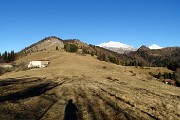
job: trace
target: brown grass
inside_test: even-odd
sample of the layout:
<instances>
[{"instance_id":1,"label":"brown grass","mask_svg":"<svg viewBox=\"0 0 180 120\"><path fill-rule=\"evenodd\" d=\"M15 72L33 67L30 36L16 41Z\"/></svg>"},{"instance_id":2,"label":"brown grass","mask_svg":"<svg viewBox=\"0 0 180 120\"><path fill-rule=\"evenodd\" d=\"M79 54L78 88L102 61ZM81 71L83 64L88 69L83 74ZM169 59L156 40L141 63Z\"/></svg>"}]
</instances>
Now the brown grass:
<instances>
[{"instance_id":1,"label":"brown grass","mask_svg":"<svg viewBox=\"0 0 180 120\"><path fill-rule=\"evenodd\" d=\"M1 90L0 99L0 119L7 119L11 120L15 119L19 119L63 120L65 108L69 99L72 99L78 109L77 115L79 119L86 120L103 120L101 119L110 120L141 119L179 119L180 115L180 90L179 88L167 85L160 82L150 76L149 72L156 73L170 71L164 68L156 68L144 69L132 67L128 67L112 64L97 60L89 55L83 56L58 51L50 52L46 51L32 54L17 61L18 62L25 62L30 59L47 58L51 61L50 65L46 68L15 72L7 73L1 76L0 77L0 92Z\"/></svg>"}]
</instances>

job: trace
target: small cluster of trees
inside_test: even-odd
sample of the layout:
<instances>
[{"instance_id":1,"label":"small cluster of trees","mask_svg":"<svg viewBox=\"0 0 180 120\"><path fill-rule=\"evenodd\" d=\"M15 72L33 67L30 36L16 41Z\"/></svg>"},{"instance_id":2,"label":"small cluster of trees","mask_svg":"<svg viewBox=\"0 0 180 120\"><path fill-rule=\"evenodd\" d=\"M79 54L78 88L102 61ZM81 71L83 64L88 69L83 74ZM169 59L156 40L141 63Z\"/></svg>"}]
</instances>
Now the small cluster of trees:
<instances>
[{"instance_id":1,"label":"small cluster of trees","mask_svg":"<svg viewBox=\"0 0 180 120\"><path fill-rule=\"evenodd\" d=\"M167 68L174 71L178 68L180 67L178 64L178 62L172 61L171 61L167 64Z\"/></svg>"},{"instance_id":2,"label":"small cluster of trees","mask_svg":"<svg viewBox=\"0 0 180 120\"><path fill-rule=\"evenodd\" d=\"M107 55L103 53L99 53L98 55L97 53L97 59L101 60L99 61L104 61L113 63L118 64L120 63L118 58L114 56L111 55Z\"/></svg>"},{"instance_id":3,"label":"small cluster of trees","mask_svg":"<svg viewBox=\"0 0 180 120\"><path fill-rule=\"evenodd\" d=\"M164 79L171 79L177 82L176 83L176 84L179 88L180 86L180 68L176 68L178 69L176 71L172 73L173 72L168 72L170 73L166 72L162 73L160 71L157 75L153 75L155 78L163 80Z\"/></svg>"},{"instance_id":4,"label":"small cluster of trees","mask_svg":"<svg viewBox=\"0 0 180 120\"><path fill-rule=\"evenodd\" d=\"M109 59L111 63L119 64L119 59L116 57L112 56L108 56Z\"/></svg>"},{"instance_id":5,"label":"small cluster of trees","mask_svg":"<svg viewBox=\"0 0 180 120\"><path fill-rule=\"evenodd\" d=\"M102 52L98 50L97 50L95 46L90 45L91 48L92 46L92 49L90 50L87 49L82 47L79 48L77 45L73 44L65 44L64 47L64 49L68 52L74 53L78 51L78 49L82 49L82 53L85 54L90 54L91 56L95 56L93 55L97 56L97 59L101 61L112 62L110 63L120 64L120 62L118 58L112 55L109 55Z\"/></svg>"},{"instance_id":6,"label":"small cluster of trees","mask_svg":"<svg viewBox=\"0 0 180 120\"><path fill-rule=\"evenodd\" d=\"M177 86L179 86L180 88L180 68L177 68L175 72L176 78L176 82Z\"/></svg>"},{"instance_id":7,"label":"small cluster of trees","mask_svg":"<svg viewBox=\"0 0 180 120\"><path fill-rule=\"evenodd\" d=\"M127 66L143 66L143 63L136 60L129 60L131 61L128 60L124 62L124 65Z\"/></svg>"},{"instance_id":8,"label":"small cluster of trees","mask_svg":"<svg viewBox=\"0 0 180 120\"><path fill-rule=\"evenodd\" d=\"M93 52L92 52L88 54L95 55L96 55L98 60L103 61L110 62L116 64L120 65L118 64L120 64L120 60L115 56L103 53L98 52L99 51Z\"/></svg>"},{"instance_id":9,"label":"small cluster of trees","mask_svg":"<svg viewBox=\"0 0 180 120\"><path fill-rule=\"evenodd\" d=\"M9 52L5 51L5 52L1 54L0 52L0 62L3 63L3 62L7 63L11 62L15 60L15 52L13 51Z\"/></svg>"},{"instance_id":10,"label":"small cluster of trees","mask_svg":"<svg viewBox=\"0 0 180 120\"><path fill-rule=\"evenodd\" d=\"M168 59L167 56L162 56L164 57L159 56L155 56L151 55L146 51L144 51L142 50L135 53L135 52L131 54L127 55L126 54L120 55L111 51L110 51L106 49L100 48L97 46L91 45L90 43L89 47L78 47L78 45L69 43L67 44L65 44L64 49L68 52L76 52L79 50L77 49L82 49L82 53L85 54L89 54L92 56L97 56L97 60L98 59L102 61L110 62L112 63L119 64L127 66L132 66L139 67L137 66L144 67L142 66L157 67L166 67L171 70L175 71L176 69L180 67L180 65L178 65L177 58L174 60ZM166 73L165 76L167 76Z\"/></svg>"},{"instance_id":11,"label":"small cluster of trees","mask_svg":"<svg viewBox=\"0 0 180 120\"><path fill-rule=\"evenodd\" d=\"M78 46L74 44L66 44L65 43L64 48L67 52L71 52L72 53L77 52L78 48Z\"/></svg>"},{"instance_id":12,"label":"small cluster of trees","mask_svg":"<svg viewBox=\"0 0 180 120\"><path fill-rule=\"evenodd\" d=\"M176 76L174 72L172 73L165 72L163 73L159 72L158 75L153 76L159 79L171 79L175 80L176 78Z\"/></svg>"},{"instance_id":13,"label":"small cluster of trees","mask_svg":"<svg viewBox=\"0 0 180 120\"><path fill-rule=\"evenodd\" d=\"M178 61L175 61L166 59L162 59L159 57L155 58L157 57L154 58L150 56L146 58L142 58L145 60L140 60L131 58L127 59L124 59L124 65L127 66L141 66L156 67L166 67L171 70L175 71L176 69L180 67L180 63L179 65Z\"/></svg>"}]
</instances>

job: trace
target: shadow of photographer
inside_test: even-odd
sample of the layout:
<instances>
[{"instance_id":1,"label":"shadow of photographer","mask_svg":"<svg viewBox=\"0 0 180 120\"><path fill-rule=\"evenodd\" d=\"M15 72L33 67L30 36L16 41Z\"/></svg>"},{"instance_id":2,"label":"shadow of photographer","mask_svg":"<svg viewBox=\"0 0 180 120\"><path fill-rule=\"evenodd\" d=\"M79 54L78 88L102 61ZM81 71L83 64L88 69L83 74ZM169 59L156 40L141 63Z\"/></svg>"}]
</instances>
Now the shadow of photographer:
<instances>
[{"instance_id":1,"label":"shadow of photographer","mask_svg":"<svg viewBox=\"0 0 180 120\"><path fill-rule=\"evenodd\" d=\"M70 99L69 101L68 99L68 104L66 106L65 111L64 120L78 120L77 114L78 110L75 104L74 104L72 99Z\"/></svg>"}]
</instances>

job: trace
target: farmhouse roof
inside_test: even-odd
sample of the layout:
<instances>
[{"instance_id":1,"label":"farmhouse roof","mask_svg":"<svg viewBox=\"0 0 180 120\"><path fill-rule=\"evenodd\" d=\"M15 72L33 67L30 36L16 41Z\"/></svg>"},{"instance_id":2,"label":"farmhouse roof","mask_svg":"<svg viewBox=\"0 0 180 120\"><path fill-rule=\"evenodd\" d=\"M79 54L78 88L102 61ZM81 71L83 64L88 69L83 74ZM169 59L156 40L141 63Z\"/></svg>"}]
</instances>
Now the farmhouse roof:
<instances>
[{"instance_id":1,"label":"farmhouse roof","mask_svg":"<svg viewBox=\"0 0 180 120\"><path fill-rule=\"evenodd\" d=\"M175 81L170 79L165 79L164 82L168 82L175 83Z\"/></svg>"},{"instance_id":2,"label":"farmhouse roof","mask_svg":"<svg viewBox=\"0 0 180 120\"><path fill-rule=\"evenodd\" d=\"M49 60L42 59L39 59L35 60L30 60L33 61L51 61Z\"/></svg>"}]
</instances>

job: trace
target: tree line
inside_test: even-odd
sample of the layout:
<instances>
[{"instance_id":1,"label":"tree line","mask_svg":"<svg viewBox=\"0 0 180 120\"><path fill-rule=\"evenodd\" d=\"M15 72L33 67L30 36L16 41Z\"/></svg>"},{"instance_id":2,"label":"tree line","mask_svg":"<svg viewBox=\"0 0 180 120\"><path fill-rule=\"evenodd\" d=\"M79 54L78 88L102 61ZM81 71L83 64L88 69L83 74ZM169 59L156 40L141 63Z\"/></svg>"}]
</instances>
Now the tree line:
<instances>
[{"instance_id":1,"label":"tree line","mask_svg":"<svg viewBox=\"0 0 180 120\"><path fill-rule=\"evenodd\" d=\"M4 53L0 53L0 63L7 63L11 62L15 60L15 52L13 50L10 52L5 51Z\"/></svg>"},{"instance_id":2,"label":"tree line","mask_svg":"<svg viewBox=\"0 0 180 120\"><path fill-rule=\"evenodd\" d=\"M112 52L106 52L109 51L102 48L99 48L96 46L90 44L89 47L91 48L82 48L84 47L79 48L77 45L73 44L65 44L64 49L68 52L76 52L79 50L77 49L82 49L83 53L85 54L89 54L93 56L97 56L97 60L98 59L102 61L111 62L111 63L120 64L126 66L132 66L139 67L137 66L144 67L142 66L155 67L166 67L171 70L176 71L176 69L180 67L179 61L177 57L178 55L179 57L179 53L175 54L174 52L172 58L169 58L169 56L161 56L163 57L157 56L153 56L149 54L145 51L140 51L133 53L132 53L128 55L125 54L121 55L117 55L111 51ZM91 50L89 49L92 48Z\"/></svg>"}]
</instances>

